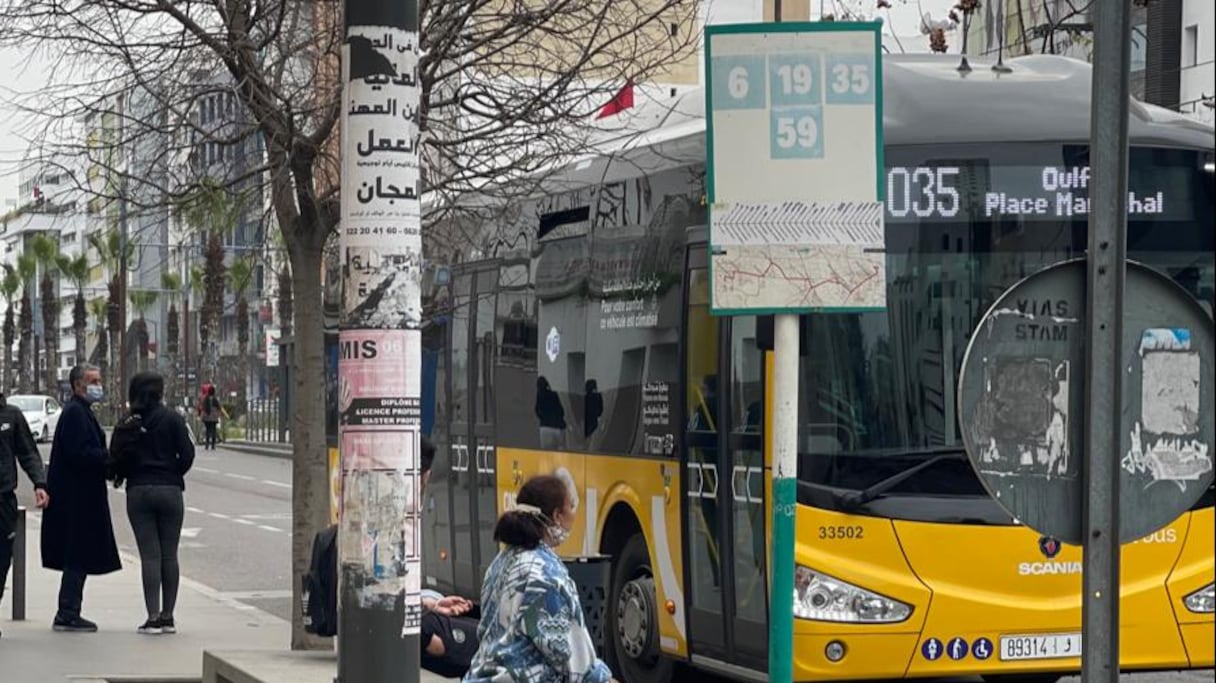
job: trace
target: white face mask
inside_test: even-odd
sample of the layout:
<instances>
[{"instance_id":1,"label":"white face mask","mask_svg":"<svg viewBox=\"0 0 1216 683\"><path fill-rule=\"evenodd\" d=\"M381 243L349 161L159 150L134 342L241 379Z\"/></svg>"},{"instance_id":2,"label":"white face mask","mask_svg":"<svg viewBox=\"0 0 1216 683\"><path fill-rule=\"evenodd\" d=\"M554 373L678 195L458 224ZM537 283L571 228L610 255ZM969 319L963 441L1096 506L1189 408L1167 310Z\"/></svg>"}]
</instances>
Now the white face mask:
<instances>
[{"instance_id":1,"label":"white face mask","mask_svg":"<svg viewBox=\"0 0 1216 683\"><path fill-rule=\"evenodd\" d=\"M571 531L560 525L555 523L550 526L548 530L550 546L557 547L563 544L571 536Z\"/></svg>"}]
</instances>

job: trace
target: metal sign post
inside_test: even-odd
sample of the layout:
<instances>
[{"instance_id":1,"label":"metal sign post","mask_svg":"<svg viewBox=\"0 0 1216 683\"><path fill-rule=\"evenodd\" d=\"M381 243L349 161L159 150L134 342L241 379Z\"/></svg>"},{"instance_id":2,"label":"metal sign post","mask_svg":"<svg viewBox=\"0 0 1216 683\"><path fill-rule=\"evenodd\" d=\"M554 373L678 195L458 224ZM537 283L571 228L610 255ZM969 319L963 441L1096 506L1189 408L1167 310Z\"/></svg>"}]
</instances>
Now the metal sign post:
<instances>
[{"instance_id":1,"label":"metal sign post","mask_svg":"<svg viewBox=\"0 0 1216 683\"><path fill-rule=\"evenodd\" d=\"M799 376L799 313L883 309L886 289L883 220L881 24L838 22L708 26L706 31L708 186L710 209L711 311L716 315L774 314L775 386L771 431L773 460L769 680L779 683L792 681L795 584L795 530Z\"/></svg>"},{"instance_id":2,"label":"metal sign post","mask_svg":"<svg viewBox=\"0 0 1216 683\"><path fill-rule=\"evenodd\" d=\"M338 410L342 493L339 520L339 581L338 680L342 683L382 683L420 680L421 538L420 434L421 430L421 222L418 112L421 92L417 79L420 31L417 1L346 0L343 65L340 256L342 264L343 302L339 323Z\"/></svg>"},{"instance_id":3,"label":"metal sign post","mask_svg":"<svg viewBox=\"0 0 1216 683\"><path fill-rule=\"evenodd\" d=\"M1092 171L1091 209L1088 222L1087 339L1084 493L1084 546L1082 621L1082 675L1086 683L1117 682L1119 674L1120 518L1120 459L1122 432L1123 381L1122 376L1128 175L1128 137L1130 45L1130 2L1108 3L1093 13L1095 49L1093 64L1090 162Z\"/></svg>"}]
</instances>

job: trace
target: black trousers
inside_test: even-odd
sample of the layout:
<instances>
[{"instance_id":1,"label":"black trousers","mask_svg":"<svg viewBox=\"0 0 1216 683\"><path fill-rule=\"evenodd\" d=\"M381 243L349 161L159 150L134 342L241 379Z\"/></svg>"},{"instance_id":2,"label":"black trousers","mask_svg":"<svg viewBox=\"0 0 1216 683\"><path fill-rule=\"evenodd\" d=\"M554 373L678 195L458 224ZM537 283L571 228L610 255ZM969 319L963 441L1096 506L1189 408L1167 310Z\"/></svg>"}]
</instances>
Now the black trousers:
<instances>
[{"instance_id":1,"label":"black trousers","mask_svg":"<svg viewBox=\"0 0 1216 683\"><path fill-rule=\"evenodd\" d=\"M218 436L217 428L219 423L213 422L205 422L205 445L210 448L214 449Z\"/></svg>"},{"instance_id":2,"label":"black trousers","mask_svg":"<svg viewBox=\"0 0 1216 683\"><path fill-rule=\"evenodd\" d=\"M81 616L83 593L86 575L83 571L69 569L65 569L62 574L58 601L59 607L55 620L63 622L72 620Z\"/></svg>"},{"instance_id":3,"label":"black trousers","mask_svg":"<svg viewBox=\"0 0 1216 683\"><path fill-rule=\"evenodd\" d=\"M18 509L16 497L13 492L0 494L0 599L2 601L5 591L7 576L11 566L14 546Z\"/></svg>"}]
</instances>

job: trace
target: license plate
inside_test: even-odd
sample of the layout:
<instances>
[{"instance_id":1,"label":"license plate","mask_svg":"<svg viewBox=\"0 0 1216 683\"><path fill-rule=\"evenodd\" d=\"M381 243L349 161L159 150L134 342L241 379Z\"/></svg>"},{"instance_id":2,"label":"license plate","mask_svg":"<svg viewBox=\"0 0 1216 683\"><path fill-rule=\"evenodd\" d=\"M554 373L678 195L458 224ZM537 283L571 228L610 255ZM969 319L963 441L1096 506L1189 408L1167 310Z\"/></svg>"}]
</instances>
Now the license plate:
<instances>
[{"instance_id":1,"label":"license plate","mask_svg":"<svg viewBox=\"0 0 1216 683\"><path fill-rule=\"evenodd\" d=\"M1082 655L1082 637L1080 633L1064 633L1060 634L1034 634L1001 636L1000 641L1000 660L1006 661L1075 658Z\"/></svg>"}]
</instances>

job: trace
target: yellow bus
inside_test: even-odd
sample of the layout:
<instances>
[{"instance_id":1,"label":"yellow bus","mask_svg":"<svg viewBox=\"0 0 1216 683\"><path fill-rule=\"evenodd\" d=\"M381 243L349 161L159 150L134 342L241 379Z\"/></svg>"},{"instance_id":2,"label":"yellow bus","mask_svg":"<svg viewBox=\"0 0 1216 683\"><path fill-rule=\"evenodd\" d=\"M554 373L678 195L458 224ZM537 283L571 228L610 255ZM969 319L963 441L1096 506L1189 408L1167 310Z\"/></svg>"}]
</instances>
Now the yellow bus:
<instances>
[{"instance_id":1,"label":"yellow bus","mask_svg":"<svg viewBox=\"0 0 1216 683\"><path fill-rule=\"evenodd\" d=\"M766 681L769 600L794 600L796 681L976 675L1049 682L1080 667L1081 551L1018 525L986 494L964 456L958 421L957 376L973 328L993 300L1019 279L1086 249L1090 68L1070 59L1041 56L1011 59L1009 74L974 59L972 73L959 73L957 56L887 56L884 63L887 307L881 312L813 314L802 317L796 595L773 598L768 589L772 319L710 315L708 293L703 95L690 91L636 115L652 124L554 172L543 193L484 211L480 224L434 233L428 244L425 429L440 451L426 499L424 587L478 598L483 573L496 552L492 526L525 478L558 471L577 493L581 524L558 551L569 558L607 556L612 570L603 587L603 654L627 683L662 683L679 663L741 680ZM1213 253L1213 129L1155 106L1132 103L1129 256L1167 273L1211 310L1216 272ZM1121 656L1124 670L1168 670L1213 667L1213 496L1210 488L1201 502L1166 528L1124 547Z\"/></svg>"}]
</instances>

